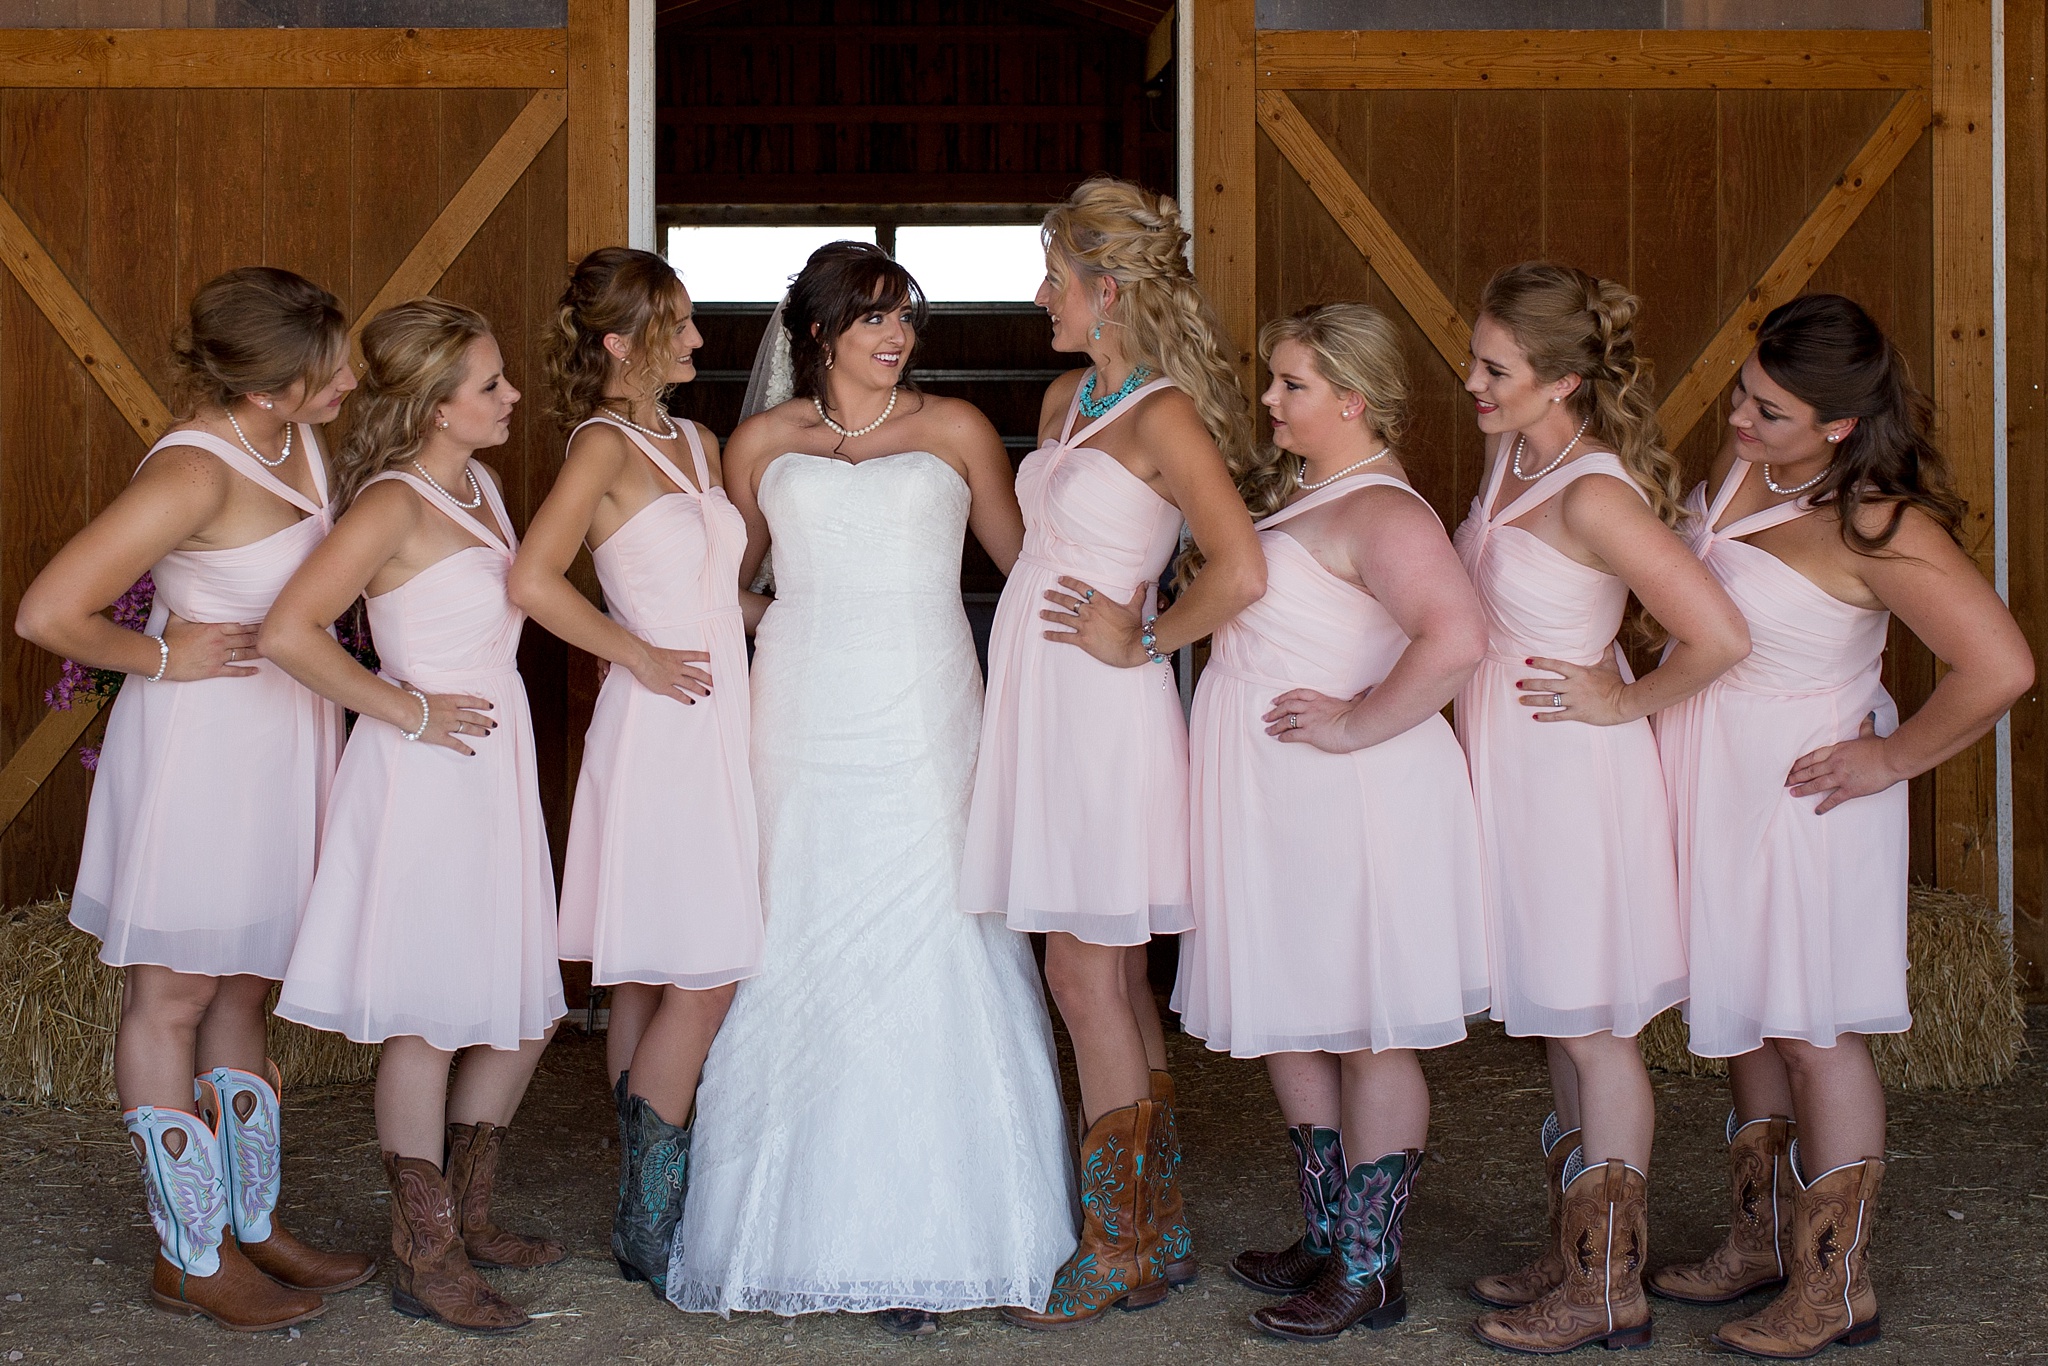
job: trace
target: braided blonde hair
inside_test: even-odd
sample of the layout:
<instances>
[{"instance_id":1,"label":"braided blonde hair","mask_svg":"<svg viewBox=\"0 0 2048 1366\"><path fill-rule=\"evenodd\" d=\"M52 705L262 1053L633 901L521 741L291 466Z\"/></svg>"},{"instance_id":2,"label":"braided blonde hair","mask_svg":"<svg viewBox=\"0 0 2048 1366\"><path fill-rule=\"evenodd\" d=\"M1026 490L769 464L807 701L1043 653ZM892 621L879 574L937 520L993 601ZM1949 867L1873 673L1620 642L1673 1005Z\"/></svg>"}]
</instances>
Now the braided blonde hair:
<instances>
[{"instance_id":1,"label":"braided blonde hair","mask_svg":"<svg viewBox=\"0 0 2048 1366\"><path fill-rule=\"evenodd\" d=\"M1291 316L1266 323L1257 340L1261 359L1269 363L1278 345L1291 340L1307 349L1320 376L1338 390L1360 395L1368 425L1390 449L1397 444L1408 423L1408 378L1396 328L1382 311L1364 303L1340 302L1303 308ZM1299 459L1266 443L1253 463L1237 479L1238 489L1255 521L1280 509L1299 487Z\"/></svg>"},{"instance_id":2,"label":"braided blonde hair","mask_svg":"<svg viewBox=\"0 0 2048 1366\"><path fill-rule=\"evenodd\" d=\"M365 326L360 337L365 365L360 388L351 401L353 421L336 461L337 507L346 509L371 478L416 456L426 440L435 406L453 394L463 381L468 347L479 338L492 335L488 321L469 308L427 296L383 310Z\"/></svg>"}]
</instances>

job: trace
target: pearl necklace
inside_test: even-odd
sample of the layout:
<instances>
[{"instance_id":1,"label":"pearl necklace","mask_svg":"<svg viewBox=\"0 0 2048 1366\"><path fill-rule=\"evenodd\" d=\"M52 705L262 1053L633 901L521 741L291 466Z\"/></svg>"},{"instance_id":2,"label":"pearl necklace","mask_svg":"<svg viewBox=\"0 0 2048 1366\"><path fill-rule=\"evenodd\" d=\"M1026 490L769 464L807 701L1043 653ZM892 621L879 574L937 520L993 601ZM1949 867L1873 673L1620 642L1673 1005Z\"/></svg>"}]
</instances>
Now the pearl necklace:
<instances>
[{"instance_id":1,"label":"pearl necklace","mask_svg":"<svg viewBox=\"0 0 2048 1366\"><path fill-rule=\"evenodd\" d=\"M1090 418L1098 418L1104 416L1139 387L1152 373L1148 367L1140 365L1135 368L1116 392L1106 398L1098 399L1094 397L1094 386L1099 372L1092 369L1084 381L1077 406L1081 414Z\"/></svg>"},{"instance_id":2,"label":"pearl necklace","mask_svg":"<svg viewBox=\"0 0 2048 1366\"><path fill-rule=\"evenodd\" d=\"M1781 495L1795 495L1813 487L1825 479L1832 470L1833 462L1832 457L1828 464L1818 473L1810 479L1793 487L1782 487L1772 478L1770 463L1764 462L1762 469L1765 484L1771 492Z\"/></svg>"},{"instance_id":3,"label":"pearl necklace","mask_svg":"<svg viewBox=\"0 0 2048 1366\"><path fill-rule=\"evenodd\" d=\"M466 503L457 500L449 491L439 484L418 459L414 458L410 462L430 486L451 504L466 511L478 508L483 502L483 490L471 466L466 462L463 469L473 499Z\"/></svg>"},{"instance_id":4,"label":"pearl necklace","mask_svg":"<svg viewBox=\"0 0 2048 1366\"><path fill-rule=\"evenodd\" d=\"M1590 425L1590 414L1582 422L1571 441L1554 459L1541 469L1533 473L1525 473L1522 468L1521 459L1526 440L1525 436L1519 435L1511 456L1512 471L1517 479L1527 482L1539 479L1558 468L1576 447Z\"/></svg>"},{"instance_id":5,"label":"pearl necklace","mask_svg":"<svg viewBox=\"0 0 2048 1366\"><path fill-rule=\"evenodd\" d=\"M290 458L293 444L293 424L286 422L285 429L283 451L275 461L265 457L249 440L231 410L223 409L242 447L267 469L277 469Z\"/></svg>"},{"instance_id":6,"label":"pearl necklace","mask_svg":"<svg viewBox=\"0 0 2048 1366\"><path fill-rule=\"evenodd\" d=\"M608 406L600 404L598 411L627 427L651 437L672 440L680 435L680 431L664 406L657 403L654 410L657 417L668 430L657 431L637 423L628 416L620 414Z\"/></svg>"},{"instance_id":7,"label":"pearl necklace","mask_svg":"<svg viewBox=\"0 0 2048 1366\"><path fill-rule=\"evenodd\" d=\"M830 417L818 396L811 397L814 407L821 421L844 439L856 438L871 433L882 425L892 413L899 393L899 386L892 386L888 401L880 416L866 426L856 429L849 429L839 424Z\"/></svg>"},{"instance_id":8,"label":"pearl necklace","mask_svg":"<svg viewBox=\"0 0 2048 1366\"><path fill-rule=\"evenodd\" d=\"M1389 452L1389 448L1384 446L1378 452L1345 468L1322 480L1311 482L1305 478L1308 467L1307 460L1297 456L1302 468L1297 477L1298 487L1304 491L1317 491L1334 483L1352 473L1385 457Z\"/></svg>"}]
</instances>

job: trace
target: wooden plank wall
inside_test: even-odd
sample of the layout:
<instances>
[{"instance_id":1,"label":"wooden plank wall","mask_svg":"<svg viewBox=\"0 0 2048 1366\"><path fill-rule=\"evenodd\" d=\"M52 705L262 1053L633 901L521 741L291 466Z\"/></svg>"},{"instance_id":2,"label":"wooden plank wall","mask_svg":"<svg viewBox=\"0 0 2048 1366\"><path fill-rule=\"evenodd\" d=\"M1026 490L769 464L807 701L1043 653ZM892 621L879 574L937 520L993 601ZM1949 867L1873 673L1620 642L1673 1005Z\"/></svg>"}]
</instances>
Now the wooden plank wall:
<instances>
[{"instance_id":1,"label":"wooden plank wall","mask_svg":"<svg viewBox=\"0 0 2048 1366\"><path fill-rule=\"evenodd\" d=\"M229 266L264 262L297 270L334 291L352 313L371 298L532 94L522 90L14 90L0 91L0 187L158 390L169 393L168 344L193 289ZM0 625L11 621L23 588L57 547L121 489L141 454L141 445L10 275L0 279ZM540 410L539 330L560 288L565 258L566 132L558 132L453 264L436 292L481 309L496 325L514 383L525 393L510 444L485 456L504 476L512 516L522 525L550 484L560 440ZM11 905L71 882L88 788L85 772L67 761L0 842L0 895ZM560 645L531 630L524 658L540 741L544 803L554 827L566 821L570 776ZM42 691L56 678L56 660L0 630L0 754L11 752L43 716Z\"/></svg>"}]
</instances>

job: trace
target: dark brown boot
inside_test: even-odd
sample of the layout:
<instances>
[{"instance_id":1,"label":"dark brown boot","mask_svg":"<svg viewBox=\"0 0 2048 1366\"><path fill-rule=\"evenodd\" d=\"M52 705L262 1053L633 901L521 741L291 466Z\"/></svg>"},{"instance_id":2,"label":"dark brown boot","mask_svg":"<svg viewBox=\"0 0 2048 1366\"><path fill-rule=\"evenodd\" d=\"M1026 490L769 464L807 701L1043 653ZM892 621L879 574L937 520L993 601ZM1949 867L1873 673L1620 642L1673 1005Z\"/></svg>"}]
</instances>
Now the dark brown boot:
<instances>
[{"instance_id":1,"label":"dark brown boot","mask_svg":"<svg viewBox=\"0 0 2048 1366\"><path fill-rule=\"evenodd\" d=\"M393 1255L392 1304L396 1312L477 1333L499 1334L525 1327L531 1321L525 1312L499 1295L471 1266L458 1233L453 1209L441 1171L424 1159L402 1157L386 1152L384 1165L390 1192Z\"/></svg>"},{"instance_id":2,"label":"dark brown boot","mask_svg":"<svg viewBox=\"0 0 2048 1366\"><path fill-rule=\"evenodd\" d=\"M1199 1265L1195 1255L1191 1229L1186 1220L1180 1181L1182 1150L1177 1118L1175 1086L1168 1071L1150 1070L1150 1097L1160 1110L1159 1130L1163 1156L1159 1216L1163 1231L1164 1278L1170 1286L1176 1287L1192 1283L1197 1277Z\"/></svg>"},{"instance_id":3,"label":"dark brown boot","mask_svg":"<svg viewBox=\"0 0 2048 1366\"><path fill-rule=\"evenodd\" d=\"M503 1229L492 1220L491 1209L498 1158L506 1129L481 1121L474 1124L449 1124L445 1166L448 1195L455 1209L464 1246L471 1261L478 1266L529 1269L560 1262L567 1254L562 1244L550 1239L517 1234Z\"/></svg>"},{"instance_id":4,"label":"dark brown boot","mask_svg":"<svg viewBox=\"0 0 2048 1366\"><path fill-rule=\"evenodd\" d=\"M1646 1278L1649 1293L1680 1302L1707 1305L1731 1302L1755 1291L1782 1285L1789 1260L1794 1185L1787 1165L1794 1121L1778 1115L1738 1124L1734 1111L1727 1118L1732 1206L1729 1232L1722 1245L1701 1262L1663 1267Z\"/></svg>"},{"instance_id":5,"label":"dark brown boot","mask_svg":"<svg viewBox=\"0 0 2048 1366\"><path fill-rule=\"evenodd\" d=\"M1347 1180L1340 1131L1304 1124L1288 1130L1297 1161L1298 1187L1306 1230L1294 1244L1277 1251L1245 1251L1229 1263L1230 1275L1242 1284L1266 1294L1293 1295L1306 1290L1315 1283L1329 1257L1331 1245L1331 1219Z\"/></svg>"},{"instance_id":6,"label":"dark brown boot","mask_svg":"<svg viewBox=\"0 0 2048 1366\"><path fill-rule=\"evenodd\" d=\"M1331 1224L1332 1251L1311 1288L1278 1304L1253 1311L1253 1325L1272 1335L1296 1341L1328 1342L1360 1323L1374 1330L1388 1328L1406 1316L1400 1260L1403 1224L1415 1174L1423 1159L1421 1150L1409 1150L1354 1167L1345 1181Z\"/></svg>"},{"instance_id":7,"label":"dark brown boot","mask_svg":"<svg viewBox=\"0 0 2048 1366\"><path fill-rule=\"evenodd\" d=\"M1856 1347L1877 1340L1881 1333L1878 1303L1867 1273L1867 1257L1876 1211L1876 1199L1885 1164L1875 1156L1831 1171L1795 1192L1791 1261L1784 1290L1759 1313L1721 1326L1712 1340L1726 1350L1766 1359L1797 1360L1812 1357L1835 1342Z\"/></svg>"},{"instance_id":8,"label":"dark brown boot","mask_svg":"<svg viewBox=\"0 0 2048 1366\"><path fill-rule=\"evenodd\" d=\"M1467 1292L1480 1303L1508 1309L1531 1303L1562 1283L1567 1271L1560 1242L1563 1167L1577 1145L1579 1129L1562 1130L1554 1111L1544 1122L1540 1139L1545 1160L1547 1189L1547 1231L1537 1257L1528 1265L1509 1273L1486 1276L1474 1282Z\"/></svg>"},{"instance_id":9,"label":"dark brown boot","mask_svg":"<svg viewBox=\"0 0 2048 1366\"><path fill-rule=\"evenodd\" d=\"M1083 1221L1078 1247L1058 1272L1044 1312L1013 1307L1002 1310L1006 1321L1033 1330L1065 1329L1087 1322L1115 1306L1131 1311L1164 1302L1170 1290L1162 1275L1162 1229L1158 1216L1160 1178L1155 1164L1157 1109L1149 1099L1103 1114L1089 1130L1082 1147L1081 1198Z\"/></svg>"},{"instance_id":10,"label":"dark brown boot","mask_svg":"<svg viewBox=\"0 0 2048 1366\"><path fill-rule=\"evenodd\" d=\"M1620 1159L1579 1171L1565 1188L1561 1220L1566 1276L1561 1284L1531 1305L1483 1314L1474 1325L1474 1333L1489 1345L1529 1354L1561 1354L1598 1341L1610 1349L1648 1346L1652 1339L1652 1321L1640 1280L1647 1249L1647 1190L1644 1175Z\"/></svg>"}]
</instances>

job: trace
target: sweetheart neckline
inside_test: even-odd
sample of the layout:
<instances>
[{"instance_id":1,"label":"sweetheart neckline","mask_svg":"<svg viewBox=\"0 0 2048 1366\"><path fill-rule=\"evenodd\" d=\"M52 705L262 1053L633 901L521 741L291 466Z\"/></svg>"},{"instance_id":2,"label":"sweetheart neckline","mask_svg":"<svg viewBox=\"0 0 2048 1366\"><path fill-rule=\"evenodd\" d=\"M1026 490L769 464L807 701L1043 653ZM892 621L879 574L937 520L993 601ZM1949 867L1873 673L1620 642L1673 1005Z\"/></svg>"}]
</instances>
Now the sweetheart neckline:
<instances>
[{"instance_id":1,"label":"sweetheart neckline","mask_svg":"<svg viewBox=\"0 0 2048 1366\"><path fill-rule=\"evenodd\" d=\"M962 487L972 490L964 476L948 461L928 450L915 449L852 461L833 456L801 451L787 451L775 457L763 471L760 482L763 487L770 473L785 460L791 457L801 457L856 470L864 466L880 464L911 455L924 455L952 474Z\"/></svg>"}]
</instances>

